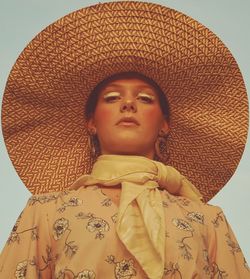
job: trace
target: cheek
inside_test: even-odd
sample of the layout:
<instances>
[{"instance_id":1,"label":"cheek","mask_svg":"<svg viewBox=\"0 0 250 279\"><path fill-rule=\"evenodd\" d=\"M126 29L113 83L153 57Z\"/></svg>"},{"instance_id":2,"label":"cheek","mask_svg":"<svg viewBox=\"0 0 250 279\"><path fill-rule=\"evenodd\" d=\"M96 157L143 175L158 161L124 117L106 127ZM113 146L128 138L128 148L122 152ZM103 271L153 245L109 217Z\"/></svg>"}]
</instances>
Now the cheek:
<instances>
[{"instance_id":1,"label":"cheek","mask_svg":"<svg viewBox=\"0 0 250 279\"><path fill-rule=\"evenodd\" d=\"M143 112L143 117L146 123L151 126L155 126L155 128L158 128L158 125L159 127L163 119L163 116L161 110L157 107L151 107Z\"/></svg>"},{"instance_id":2,"label":"cheek","mask_svg":"<svg viewBox=\"0 0 250 279\"><path fill-rule=\"evenodd\" d=\"M94 120L97 127L100 126L98 127L109 125L107 124L112 123L112 119L114 118L114 110L113 110L109 108L104 106L99 106L101 107L97 107L94 116Z\"/></svg>"}]
</instances>

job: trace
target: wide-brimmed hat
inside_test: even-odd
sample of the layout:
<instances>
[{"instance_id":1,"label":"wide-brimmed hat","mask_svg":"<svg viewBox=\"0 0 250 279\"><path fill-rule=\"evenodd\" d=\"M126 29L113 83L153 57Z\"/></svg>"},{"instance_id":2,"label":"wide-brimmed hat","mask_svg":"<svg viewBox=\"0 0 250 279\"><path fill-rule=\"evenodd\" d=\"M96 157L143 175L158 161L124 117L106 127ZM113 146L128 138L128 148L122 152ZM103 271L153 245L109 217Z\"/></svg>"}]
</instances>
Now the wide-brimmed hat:
<instances>
[{"instance_id":1,"label":"wide-brimmed hat","mask_svg":"<svg viewBox=\"0 0 250 279\"><path fill-rule=\"evenodd\" d=\"M10 74L4 94L2 112L2 125L4 138L10 157L17 172L24 183L32 193L39 193L67 189L81 174L90 172L93 162L88 144L88 135L84 113L86 101L92 89L102 80L115 73L130 71L139 72L152 79L160 86L167 96L171 109L171 133L168 141L169 159L166 163L175 167L195 185L207 200L214 196L227 182L234 173L242 155L246 141L248 122L248 105L246 91L241 73L237 64L231 53L217 36L197 21L175 10L156 4L131 1L123 1L97 4L74 12L60 19L46 28L31 41L18 58Z\"/></svg>"}]
</instances>

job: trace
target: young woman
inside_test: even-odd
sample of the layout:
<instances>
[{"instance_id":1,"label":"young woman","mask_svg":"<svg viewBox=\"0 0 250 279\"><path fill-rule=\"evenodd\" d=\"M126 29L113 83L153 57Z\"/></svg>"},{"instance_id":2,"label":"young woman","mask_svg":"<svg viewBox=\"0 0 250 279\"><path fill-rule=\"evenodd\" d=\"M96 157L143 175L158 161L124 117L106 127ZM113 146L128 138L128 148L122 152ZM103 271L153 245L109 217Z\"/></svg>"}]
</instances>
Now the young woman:
<instances>
[{"instance_id":1,"label":"young woman","mask_svg":"<svg viewBox=\"0 0 250 279\"><path fill-rule=\"evenodd\" d=\"M164 7L147 3L125 1L98 5L78 11L57 22L42 32L27 48L16 63L7 85L3 107L3 129L10 156L26 185L36 194L59 189L60 191L32 196L17 222L2 253L0 263L0 273L3 278L194 278L249 278L249 271L239 246L220 208L208 205L201 200L207 200L222 187L235 168L242 152L246 134L247 110L245 90L239 70L230 53L213 34L206 29L187 17ZM227 124L232 122L235 114L225 109L230 106L238 110L237 115L242 120L230 126L230 134L226 130ZM172 30L182 28L177 39ZM190 181L176 169L183 171ZM228 153L232 159L228 163Z\"/></svg>"}]
</instances>

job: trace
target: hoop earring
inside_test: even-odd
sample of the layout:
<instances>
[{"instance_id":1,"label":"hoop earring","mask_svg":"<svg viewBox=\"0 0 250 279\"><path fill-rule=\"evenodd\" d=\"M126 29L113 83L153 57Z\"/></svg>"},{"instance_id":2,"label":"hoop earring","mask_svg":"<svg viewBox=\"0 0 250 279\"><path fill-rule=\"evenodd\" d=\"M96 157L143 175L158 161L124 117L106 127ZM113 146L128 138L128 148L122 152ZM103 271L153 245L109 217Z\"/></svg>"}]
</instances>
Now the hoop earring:
<instances>
[{"instance_id":1,"label":"hoop earring","mask_svg":"<svg viewBox=\"0 0 250 279\"><path fill-rule=\"evenodd\" d=\"M90 152L92 158L95 159L100 155L100 150L98 138L96 134L96 129L94 128L89 131L88 142L88 144Z\"/></svg>"},{"instance_id":2,"label":"hoop earring","mask_svg":"<svg viewBox=\"0 0 250 279\"><path fill-rule=\"evenodd\" d=\"M155 143L155 149L156 159L157 159L163 162L167 162L169 160L170 156L169 149L168 151L167 144L167 139L169 134L164 133L161 131Z\"/></svg>"}]
</instances>

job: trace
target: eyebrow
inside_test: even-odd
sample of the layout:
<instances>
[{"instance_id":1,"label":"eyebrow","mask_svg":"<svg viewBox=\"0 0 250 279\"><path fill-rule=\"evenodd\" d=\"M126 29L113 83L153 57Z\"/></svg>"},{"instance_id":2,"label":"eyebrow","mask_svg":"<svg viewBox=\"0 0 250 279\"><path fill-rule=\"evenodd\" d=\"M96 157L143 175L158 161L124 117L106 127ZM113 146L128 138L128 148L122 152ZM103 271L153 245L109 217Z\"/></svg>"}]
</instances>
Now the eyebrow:
<instances>
[{"instance_id":1,"label":"eyebrow","mask_svg":"<svg viewBox=\"0 0 250 279\"><path fill-rule=\"evenodd\" d=\"M141 89L148 89L155 90L149 85L139 85L138 88ZM113 87L111 86L118 87L122 87L124 86L116 83L111 83L107 85L106 88Z\"/></svg>"}]
</instances>

